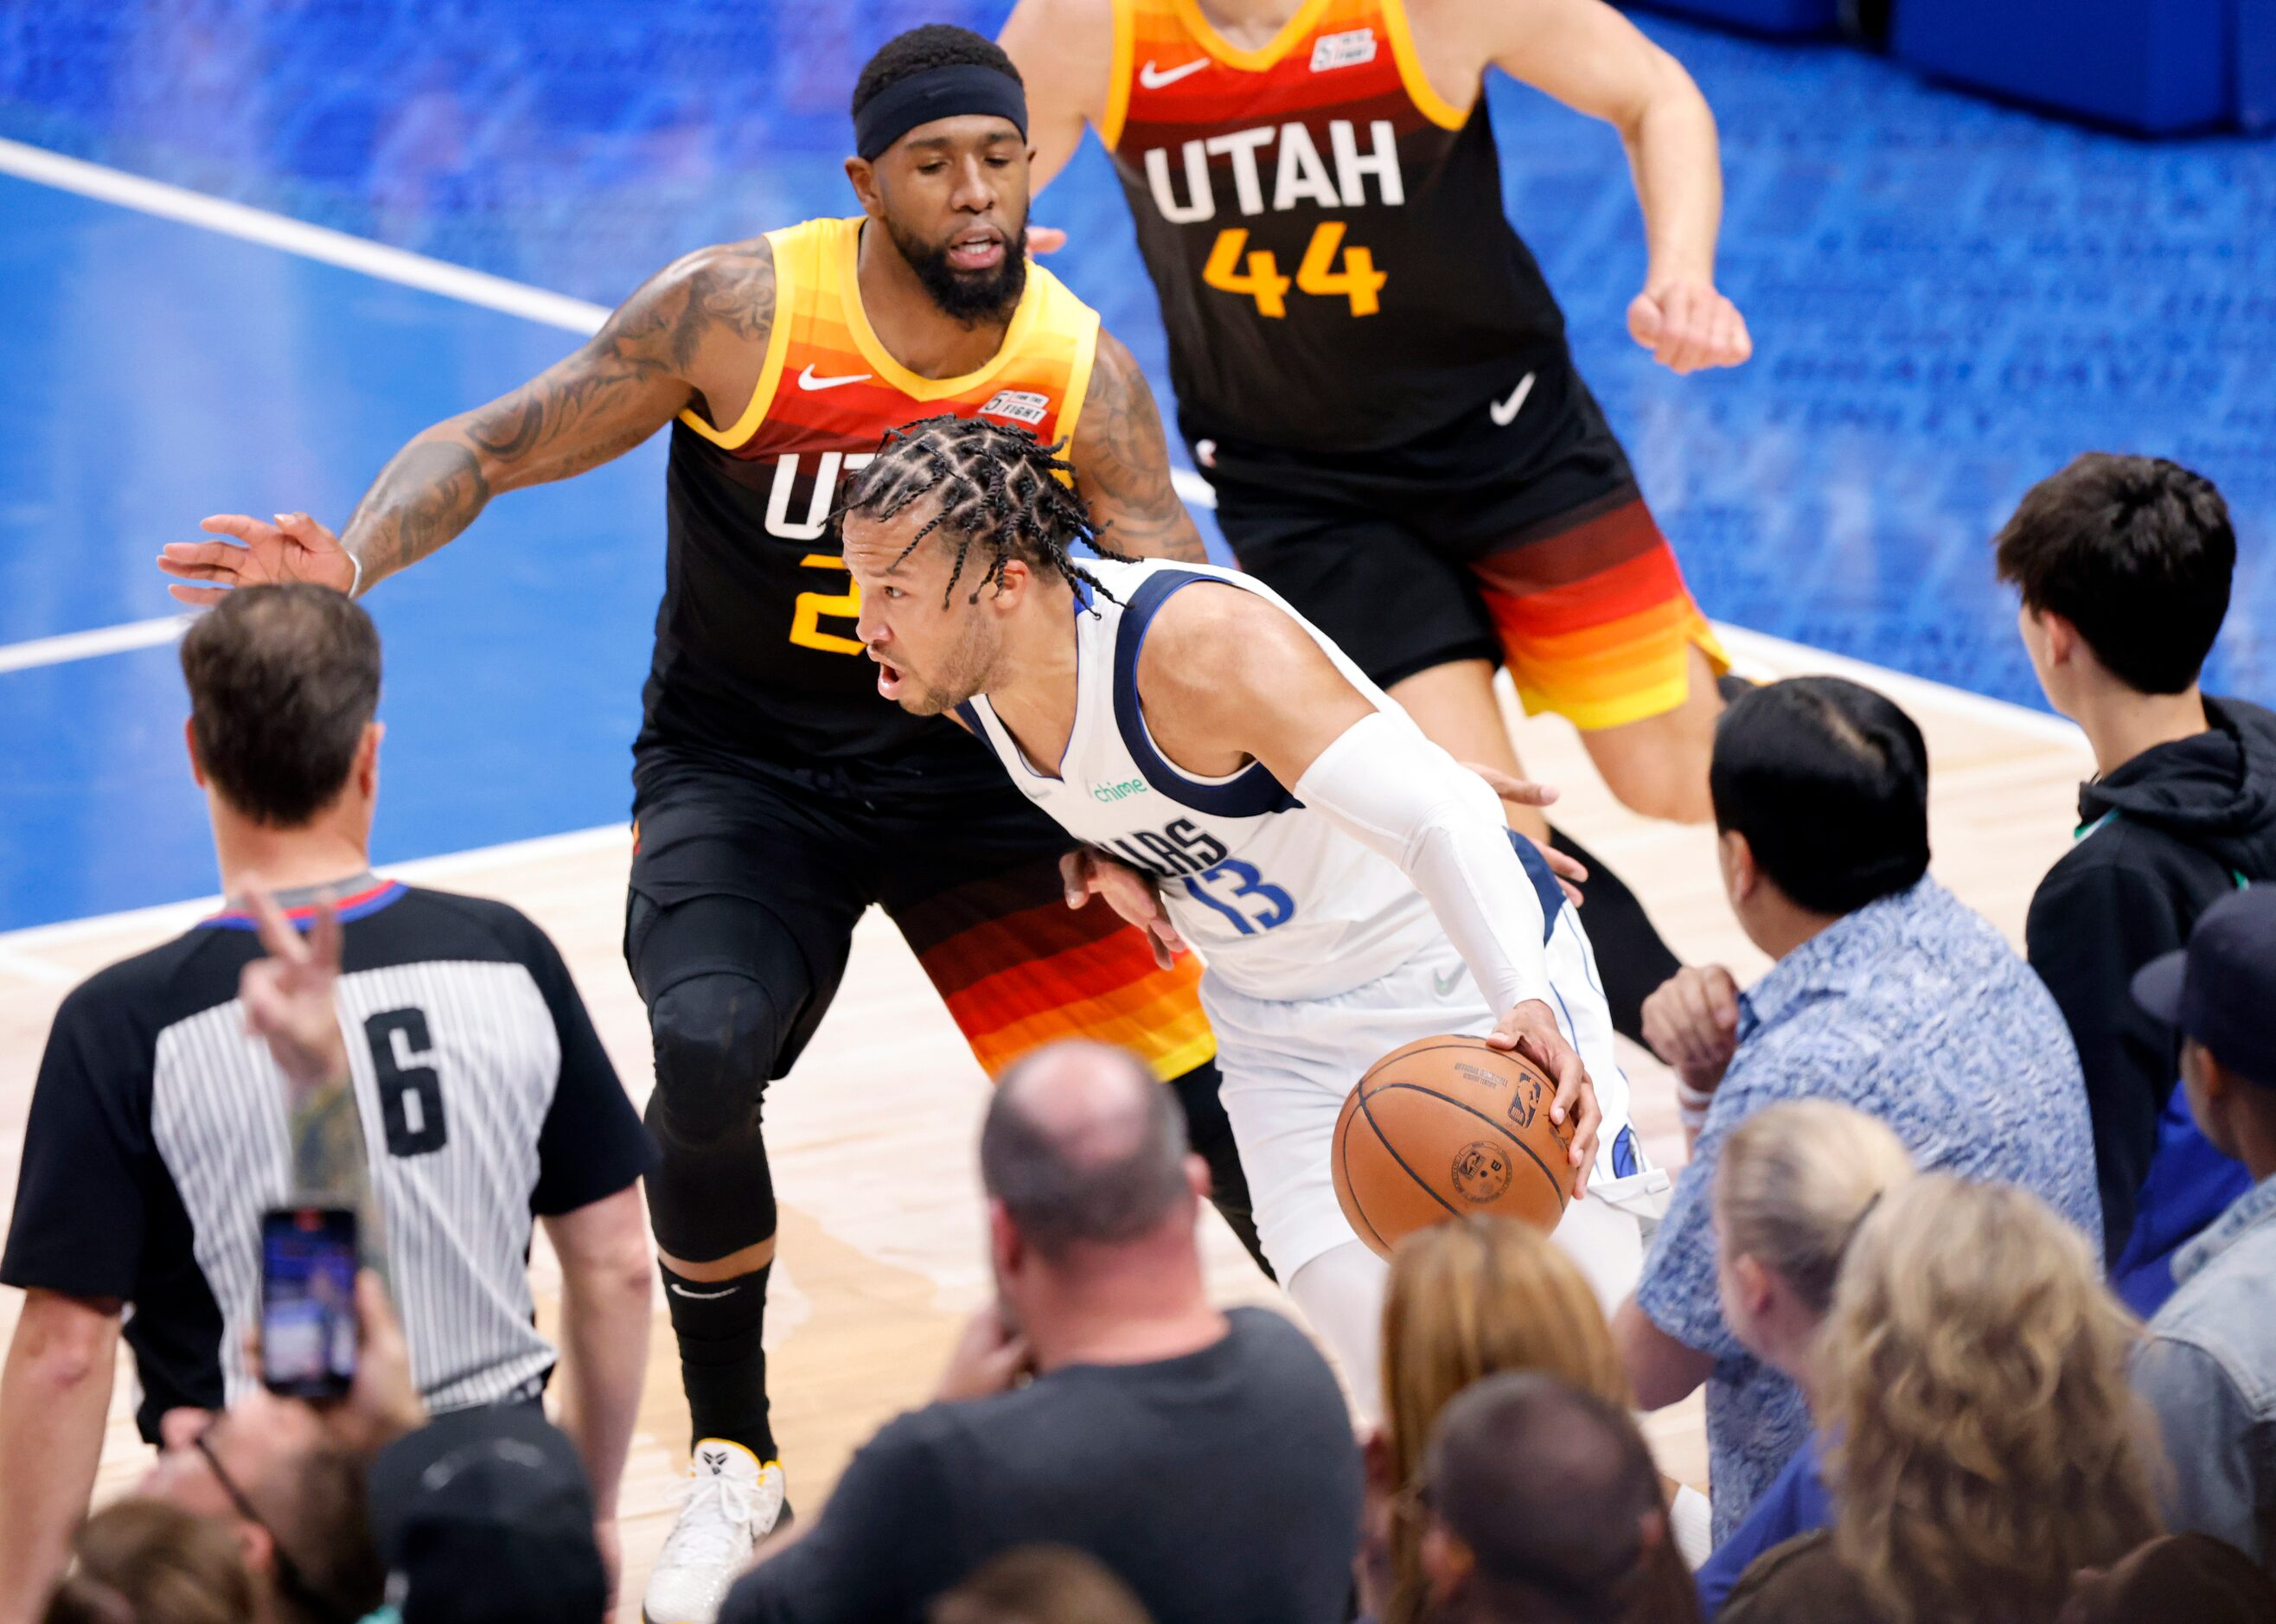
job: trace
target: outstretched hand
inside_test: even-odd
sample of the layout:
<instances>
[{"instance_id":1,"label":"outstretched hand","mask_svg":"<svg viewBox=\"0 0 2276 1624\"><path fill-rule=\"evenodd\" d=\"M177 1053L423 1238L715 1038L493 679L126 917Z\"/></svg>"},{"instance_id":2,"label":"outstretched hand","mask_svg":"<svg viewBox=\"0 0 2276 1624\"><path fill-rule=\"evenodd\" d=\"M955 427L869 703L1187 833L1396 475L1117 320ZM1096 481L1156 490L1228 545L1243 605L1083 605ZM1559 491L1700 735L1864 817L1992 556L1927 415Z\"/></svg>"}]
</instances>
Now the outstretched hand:
<instances>
[{"instance_id":1,"label":"outstretched hand","mask_svg":"<svg viewBox=\"0 0 2276 1624\"><path fill-rule=\"evenodd\" d=\"M255 918L259 938L270 956L248 963L241 972L239 994L247 1034L263 1039L278 1066L297 1088L310 1089L347 1079L348 1056L334 1002L334 990L340 972L343 935L339 919L329 902L320 903L312 930L304 939L259 881L247 881L244 899Z\"/></svg>"},{"instance_id":2,"label":"outstretched hand","mask_svg":"<svg viewBox=\"0 0 2276 1624\"><path fill-rule=\"evenodd\" d=\"M305 513L277 514L271 524L241 514L214 515L200 522L201 530L236 540L167 544L156 558L161 570L182 581L211 584L169 586L170 594L183 603L210 605L235 587L304 582L330 587L344 593L353 590L357 578L355 564L334 533Z\"/></svg>"},{"instance_id":3,"label":"outstretched hand","mask_svg":"<svg viewBox=\"0 0 2276 1624\"><path fill-rule=\"evenodd\" d=\"M1161 901L1157 884L1152 877L1088 847L1064 854L1059 861L1068 907L1080 910L1095 896L1104 899L1118 915L1146 934L1157 968L1169 970L1176 958L1189 950Z\"/></svg>"},{"instance_id":4,"label":"outstretched hand","mask_svg":"<svg viewBox=\"0 0 2276 1624\"><path fill-rule=\"evenodd\" d=\"M1593 1167L1602 1113L1592 1082L1578 1053L1566 1039L1548 1006L1537 998L1519 1002L1504 1016L1485 1041L1491 1047L1517 1052L1555 1081L1557 1090L1551 1107L1551 1120L1569 1129L1568 1159L1574 1170L1572 1195L1576 1200L1584 1195L1589 1171Z\"/></svg>"},{"instance_id":5,"label":"outstretched hand","mask_svg":"<svg viewBox=\"0 0 2276 1624\"><path fill-rule=\"evenodd\" d=\"M1461 766L1483 778L1504 802L1542 808L1555 803L1560 793L1553 786L1519 778L1486 764L1463 762ZM1580 886L1589 879L1589 869L1576 859L1519 831L1513 831L1528 839L1541 854L1568 900L1577 908L1584 899Z\"/></svg>"}]
</instances>

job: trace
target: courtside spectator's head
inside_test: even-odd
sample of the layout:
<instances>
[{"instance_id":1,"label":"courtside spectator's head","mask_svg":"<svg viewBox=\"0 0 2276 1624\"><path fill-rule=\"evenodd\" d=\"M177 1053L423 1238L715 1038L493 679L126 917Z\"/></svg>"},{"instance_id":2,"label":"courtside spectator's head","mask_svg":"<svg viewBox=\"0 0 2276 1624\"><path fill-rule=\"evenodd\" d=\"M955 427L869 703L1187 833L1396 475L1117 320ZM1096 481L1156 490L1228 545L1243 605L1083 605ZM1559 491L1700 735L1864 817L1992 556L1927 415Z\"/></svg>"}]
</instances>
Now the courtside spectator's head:
<instances>
[{"instance_id":1,"label":"courtside spectator's head","mask_svg":"<svg viewBox=\"0 0 2276 1624\"><path fill-rule=\"evenodd\" d=\"M1404 1492L1422 1479L1425 1447L1439 1415L1457 1394L1488 1375L1529 1370L1552 1374L1615 1405L1633 1402L1627 1382L1599 1302L1572 1258L1533 1226L1506 1218L1474 1214L1420 1231L1401 1242L1393 1256L1383 1315L1384 1427L1369 1451L1370 1492L1395 1497L1387 1534L1389 1598L1383 1612L1388 1624L1415 1624L1425 1615L1428 1599L1420 1552L1422 1527Z\"/></svg>"},{"instance_id":2,"label":"courtside spectator's head","mask_svg":"<svg viewBox=\"0 0 2276 1624\"><path fill-rule=\"evenodd\" d=\"M2058 1624L2166 1624L2177 1620L2191 1624L2264 1624L2276 1617L2276 1580L2234 1546L2208 1534L2187 1533L2154 1538L2108 1569L2081 1574Z\"/></svg>"},{"instance_id":3,"label":"courtside spectator's head","mask_svg":"<svg viewBox=\"0 0 2276 1624\"><path fill-rule=\"evenodd\" d=\"M1134 1594L1104 1565L1085 1552L1064 1544L1037 1544L1011 1550L988 1562L930 1605L926 1624L1152 1624L1151 1617Z\"/></svg>"},{"instance_id":4,"label":"courtside spectator's head","mask_svg":"<svg viewBox=\"0 0 2276 1624\"><path fill-rule=\"evenodd\" d=\"M2140 1328L2102 1284L2100 1263L2083 1235L2034 1196L2014 1187L1923 1172L1889 1193L1863 1225L1845 1259L1812 1363L1817 1418L1829 1437L1827 1482L1837 1507L1835 1552L1893 1624L1980 1617L1984 1597L1997 1597L2011 1624L2041 1624L2055 1617L2079 1569L2113 1564L2159 1530L2147 1464L2155 1448L2151 1418L2127 1383L2127 1362Z\"/></svg>"},{"instance_id":5,"label":"courtside spectator's head","mask_svg":"<svg viewBox=\"0 0 2276 1624\"><path fill-rule=\"evenodd\" d=\"M352 1624L381 1604L384 1575L369 1527L364 1461L330 1440L315 1408L257 1389L221 1414L177 1408L161 1418L162 1451L141 1486L141 1493L229 1527L255 1583L262 1617L280 1624Z\"/></svg>"},{"instance_id":6,"label":"courtside spectator's head","mask_svg":"<svg viewBox=\"0 0 2276 1624\"><path fill-rule=\"evenodd\" d=\"M1449 1402L1433 1430L1419 1495L1430 1515L1422 1551L1435 1619L1472 1624L1662 1624L1698 1618L1696 1597L1673 1544L1658 1471L1627 1408L1541 1372L1507 1372L1481 1380Z\"/></svg>"},{"instance_id":7,"label":"courtside spectator's head","mask_svg":"<svg viewBox=\"0 0 2276 1624\"><path fill-rule=\"evenodd\" d=\"M2057 710L2068 714L2113 684L2142 694L2179 694L2194 687L2228 607L2237 549L2226 503L2211 482L2165 459L2090 452L2032 488L1995 540L1998 574L2021 591L2020 630L2043 687Z\"/></svg>"},{"instance_id":8,"label":"courtside spectator's head","mask_svg":"<svg viewBox=\"0 0 2276 1624\"><path fill-rule=\"evenodd\" d=\"M90 1517L72 1540L72 1568L57 1585L44 1616L47 1624L253 1624L261 1615L244 1549L227 1524L156 1499L132 1499L113 1504Z\"/></svg>"},{"instance_id":9,"label":"courtside spectator's head","mask_svg":"<svg viewBox=\"0 0 2276 1624\"><path fill-rule=\"evenodd\" d=\"M1901 708L1878 693L1842 679L1814 676L1785 679L1749 690L1730 705L1718 724L1710 777L1724 880L1734 911L1749 937L1776 958L1831 920L1916 884L1928 868L1927 756L1921 732Z\"/></svg>"},{"instance_id":10,"label":"courtside spectator's head","mask_svg":"<svg viewBox=\"0 0 2276 1624\"><path fill-rule=\"evenodd\" d=\"M1200 1279L1195 1223L1210 1182L1205 1163L1190 1151L1181 1113L1172 1093L1128 1051L1096 1043L1065 1041L1039 1050L1008 1070L990 1099L981 1137L981 1174L990 1205L992 1260L1004 1301L1031 1336L1043 1328L1031 1322L1083 1303L1093 1312L1113 1303L1190 1290Z\"/></svg>"},{"instance_id":11,"label":"courtside spectator's head","mask_svg":"<svg viewBox=\"0 0 2276 1624\"><path fill-rule=\"evenodd\" d=\"M1842 1260L1863 1221L1887 1193L1911 1179L1914 1165L1900 1140L1877 1118L1833 1102L1804 1100L1771 1105L1743 1120L1725 1141L1716 1168L1713 1197L1719 1294L1726 1323L1748 1350L1797 1381L1805 1381L1809 1351L1830 1306Z\"/></svg>"},{"instance_id":12,"label":"courtside spectator's head","mask_svg":"<svg viewBox=\"0 0 2276 1624\"><path fill-rule=\"evenodd\" d=\"M2136 974L2132 985L2137 1003L2182 1034L2181 1075L2192 1114L2205 1136L2219 1150L2245 1163L2257 1179L2276 1165L2276 889L2254 887L2224 897L2202 914L2185 949L2154 960Z\"/></svg>"},{"instance_id":13,"label":"courtside spectator's head","mask_svg":"<svg viewBox=\"0 0 2276 1624\"><path fill-rule=\"evenodd\" d=\"M186 734L194 775L208 794L218 831L227 822L280 831L330 824L361 846L367 841L377 784L377 755L382 727L374 718L380 693L381 656L377 631L363 610L342 593L310 585L245 587L229 594L190 626L179 654L192 705Z\"/></svg>"},{"instance_id":14,"label":"courtside spectator's head","mask_svg":"<svg viewBox=\"0 0 2276 1624\"><path fill-rule=\"evenodd\" d=\"M846 160L846 171L869 217L880 223L924 290L941 312L968 324L1006 317L1018 304L1026 285L1025 234L1029 206L1028 115L1023 81L1008 56L987 37L959 27L932 23L908 30L881 45L858 74L851 105L857 155Z\"/></svg>"}]
</instances>

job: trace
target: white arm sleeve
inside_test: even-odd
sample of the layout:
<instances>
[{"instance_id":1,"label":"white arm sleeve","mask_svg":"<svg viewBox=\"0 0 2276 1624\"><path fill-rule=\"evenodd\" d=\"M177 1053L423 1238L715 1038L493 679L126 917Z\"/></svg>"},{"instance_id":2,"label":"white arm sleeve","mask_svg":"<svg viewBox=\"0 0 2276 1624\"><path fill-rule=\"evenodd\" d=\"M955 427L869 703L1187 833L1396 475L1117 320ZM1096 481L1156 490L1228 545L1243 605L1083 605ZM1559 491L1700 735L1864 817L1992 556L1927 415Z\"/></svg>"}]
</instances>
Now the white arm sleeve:
<instances>
[{"instance_id":1,"label":"white arm sleeve","mask_svg":"<svg viewBox=\"0 0 2276 1624\"><path fill-rule=\"evenodd\" d=\"M1424 896L1498 1017L1521 1000L1551 1000L1544 945L1545 921L1540 899L1513 846L1498 799L1486 784L1402 719L1377 711L1354 724L1322 752L1293 787L1298 799L1347 834L1398 864Z\"/></svg>"}]
</instances>

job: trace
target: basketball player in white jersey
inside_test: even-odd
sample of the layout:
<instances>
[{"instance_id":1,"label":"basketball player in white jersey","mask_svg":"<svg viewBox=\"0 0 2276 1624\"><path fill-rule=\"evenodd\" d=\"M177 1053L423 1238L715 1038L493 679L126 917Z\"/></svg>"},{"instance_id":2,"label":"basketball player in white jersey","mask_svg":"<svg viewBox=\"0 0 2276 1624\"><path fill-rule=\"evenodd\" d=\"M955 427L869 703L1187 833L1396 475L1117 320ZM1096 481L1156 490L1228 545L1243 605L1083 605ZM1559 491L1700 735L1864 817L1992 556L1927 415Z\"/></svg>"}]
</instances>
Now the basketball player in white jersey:
<instances>
[{"instance_id":1,"label":"basketball player in white jersey","mask_svg":"<svg viewBox=\"0 0 2276 1624\"><path fill-rule=\"evenodd\" d=\"M1329 1162L1333 1125L1350 1087L1377 1059L1413 1039L1457 1031L1521 1051L1558 1081L1553 1117L1571 1127L1574 1203L1558 1233L1608 1298L1624 1291L1641 1263L1638 1226L1587 1187L1643 1172L1600 983L1581 923L1538 852L1507 831L1495 793L1436 745L1339 650L1258 581L1210 567L1070 557L1093 533L1061 460L1021 429L938 417L894 432L851 490L842 521L846 559L861 595L858 634L880 667L878 691L915 714L953 713L995 752L1016 785L1077 838L1153 875L1175 930L1203 957L1202 998L1218 1039L1225 1103L1251 1188L1261 1241L1278 1277L1341 1361L1363 1408L1373 1408L1385 1264L1354 1234L1334 1195Z\"/></svg>"}]
</instances>

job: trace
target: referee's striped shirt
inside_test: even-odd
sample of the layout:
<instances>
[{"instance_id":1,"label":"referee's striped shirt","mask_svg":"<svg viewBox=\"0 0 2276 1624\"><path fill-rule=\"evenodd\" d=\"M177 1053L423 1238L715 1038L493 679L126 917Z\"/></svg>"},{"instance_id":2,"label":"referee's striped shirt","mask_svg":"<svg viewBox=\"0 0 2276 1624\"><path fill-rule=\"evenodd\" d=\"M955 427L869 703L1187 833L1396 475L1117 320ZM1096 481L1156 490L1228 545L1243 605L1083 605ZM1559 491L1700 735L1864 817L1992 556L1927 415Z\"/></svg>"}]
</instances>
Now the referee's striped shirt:
<instances>
[{"instance_id":1,"label":"referee's striped shirt","mask_svg":"<svg viewBox=\"0 0 2276 1624\"><path fill-rule=\"evenodd\" d=\"M336 993L415 1377L430 1408L440 1411L536 1393L554 1363L554 1348L535 1332L526 1264L535 1215L561 1215L626 1188L656 1154L606 1056L558 951L542 931L509 906L368 879L338 905L344 925L343 971ZM137 1417L148 1438L168 1408L220 1408L255 1383L242 1346L259 1313L261 1214L291 1199L284 1079L262 1042L247 1035L237 994L242 967L263 953L247 917L224 913L161 947L104 969L73 990L57 1013L35 1089L0 1283L124 1302L143 1396Z\"/></svg>"}]
</instances>

